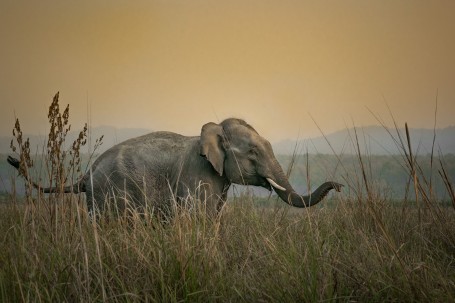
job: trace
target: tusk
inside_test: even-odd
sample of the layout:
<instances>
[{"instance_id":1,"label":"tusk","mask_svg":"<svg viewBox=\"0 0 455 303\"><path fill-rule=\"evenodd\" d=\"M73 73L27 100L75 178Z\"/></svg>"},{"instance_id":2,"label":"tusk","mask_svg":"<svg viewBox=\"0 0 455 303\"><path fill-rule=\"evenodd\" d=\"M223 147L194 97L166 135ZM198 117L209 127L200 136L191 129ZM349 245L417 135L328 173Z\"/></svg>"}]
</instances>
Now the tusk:
<instances>
[{"instance_id":1,"label":"tusk","mask_svg":"<svg viewBox=\"0 0 455 303\"><path fill-rule=\"evenodd\" d=\"M285 191L287 190L283 187L277 184L274 180L270 178L266 178L266 179L274 188L284 191Z\"/></svg>"}]
</instances>

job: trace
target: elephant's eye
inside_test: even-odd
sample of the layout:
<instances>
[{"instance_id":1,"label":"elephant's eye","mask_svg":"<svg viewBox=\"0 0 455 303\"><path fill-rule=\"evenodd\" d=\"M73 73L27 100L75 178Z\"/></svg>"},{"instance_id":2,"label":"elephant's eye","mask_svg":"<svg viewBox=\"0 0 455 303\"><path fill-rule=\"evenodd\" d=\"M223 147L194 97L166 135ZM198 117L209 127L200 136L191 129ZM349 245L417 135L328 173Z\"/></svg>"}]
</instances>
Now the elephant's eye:
<instances>
[{"instance_id":1,"label":"elephant's eye","mask_svg":"<svg viewBox=\"0 0 455 303\"><path fill-rule=\"evenodd\" d=\"M258 152L257 148L255 147L251 147L248 152L249 155L252 156L257 156Z\"/></svg>"}]
</instances>

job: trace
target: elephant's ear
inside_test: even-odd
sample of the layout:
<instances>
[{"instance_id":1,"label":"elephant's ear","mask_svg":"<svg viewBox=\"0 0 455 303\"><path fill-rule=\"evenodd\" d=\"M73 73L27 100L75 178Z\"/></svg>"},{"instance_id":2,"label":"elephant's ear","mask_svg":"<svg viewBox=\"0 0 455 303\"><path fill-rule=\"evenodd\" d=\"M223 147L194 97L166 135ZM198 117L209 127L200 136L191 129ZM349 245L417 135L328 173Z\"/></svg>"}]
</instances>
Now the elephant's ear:
<instances>
[{"instance_id":1,"label":"elephant's ear","mask_svg":"<svg viewBox=\"0 0 455 303\"><path fill-rule=\"evenodd\" d=\"M201 130L200 149L200 155L205 157L209 161L220 176L223 175L225 155L225 151L223 145L223 130L221 126L217 124L211 122L204 125Z\"/></svg>"}]
</instances>

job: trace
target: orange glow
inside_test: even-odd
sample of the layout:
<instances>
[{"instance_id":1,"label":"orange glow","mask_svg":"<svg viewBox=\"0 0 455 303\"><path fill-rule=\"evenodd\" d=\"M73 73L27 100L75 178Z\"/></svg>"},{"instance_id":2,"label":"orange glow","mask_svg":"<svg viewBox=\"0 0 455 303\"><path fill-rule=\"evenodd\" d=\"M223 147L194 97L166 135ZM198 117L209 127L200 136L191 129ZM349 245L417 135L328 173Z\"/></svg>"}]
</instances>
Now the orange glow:
<instances>
[{"instance_id":1,"label":"orange glow","mask_svg":"<svg viewBox=\"0 0 455 303\"><path fill-rule=\"evenodd\" d=\"M93 125L110 125L118 127L139 127L197 135L202 124L233 116L246 119L265 137L275 140L318 135L318 130L310 116L328 133L349 126L378 124L369 110L389 121L386 101L399 123L408 122L411 127L432 127L436 95L438 90L438 127L454 125L455 101L455 1L259 1L175 1L44 1L1 1L0 6L0 103L0 135L10 134L16 114L20 119L25 132L45 133L47 108L55 92L60 91L62 103L70 103L72 123L76 126L86 121L87 99L91 105Z\"/></svg>"}]
</instances>

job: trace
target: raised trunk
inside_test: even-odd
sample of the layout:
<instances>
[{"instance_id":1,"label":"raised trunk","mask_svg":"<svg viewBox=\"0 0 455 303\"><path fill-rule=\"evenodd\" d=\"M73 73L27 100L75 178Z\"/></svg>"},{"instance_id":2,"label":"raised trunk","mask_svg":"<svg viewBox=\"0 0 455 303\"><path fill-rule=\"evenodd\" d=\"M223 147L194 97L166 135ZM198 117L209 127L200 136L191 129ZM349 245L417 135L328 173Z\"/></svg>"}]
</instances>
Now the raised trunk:
<instances>
[{"instance_id":1,"label":"raised trunk","mask_svg":"<svg viewBox=\"0 0 455 303\"><path fill-rule=\"evenodd\" d=\"M343 185L333 182L326 182L319 186L313 193L304 196L297 193L292 189L284 191L275 188L275 190L281 199L285 202L295 207L303 208L312 206L320 202L329 192L332 189L339 191Z\"/></svg>"},{"instance_id":2,"label":"raised trunk","mask_svg":"<svg viewBox=\"0 0 455 303\"><path fill-rule=\"evenodd\" d=\"M279 165L274 169L274 176L271 178L281 187L272 186L282 200L287 203L295 207L301 208L308 207L312 206L318 203L328 194L330 190L334 189L339 192L343 185L332 181L326 182L321 185L312 193L304 196L297 193L295 191L290 184L284 173Z\"/></svg>"}]
</instances>

